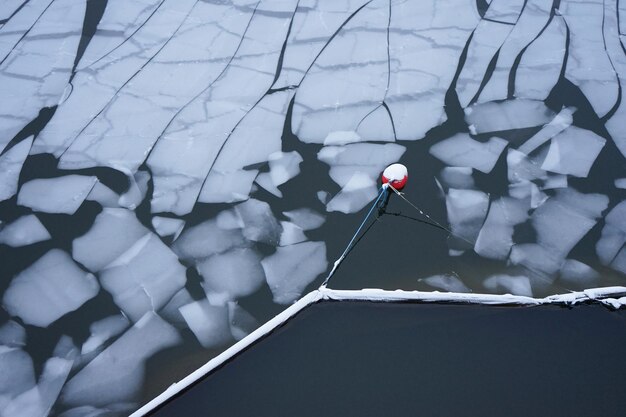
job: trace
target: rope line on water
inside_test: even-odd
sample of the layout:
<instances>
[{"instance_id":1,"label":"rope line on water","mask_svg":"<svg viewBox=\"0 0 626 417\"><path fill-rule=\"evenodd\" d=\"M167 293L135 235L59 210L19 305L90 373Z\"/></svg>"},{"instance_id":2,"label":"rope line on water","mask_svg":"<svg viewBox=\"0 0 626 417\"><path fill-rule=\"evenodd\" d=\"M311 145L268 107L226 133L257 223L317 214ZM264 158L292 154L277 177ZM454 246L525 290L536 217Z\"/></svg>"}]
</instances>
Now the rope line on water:
<instances>
[{"instance_id":1,"label":"rope line on water","mask_svg":"<svg viewBox=\"0 0 626 417\"><path fill-rule=\"evenodd\" d=\"M456 234L448 228L442 225L438 222L432 218L404 196L404 194L399 191L390 184L389 187L395 193L402 199L411 206L419 212L419 213L427 218L440 228L447 232L451 235L463 240L474 247L475 243L461 236Z\"/></svg>"},{"instance_id":2,"label":"rope line on water","mask_svg":"<svg viewBox=\"0 0 626 417\"><path fill-rule=\"evenodd\" d=\"M384 196L386 196L388 187L385 185L383 185L376 199L362 222L346 247L344 251L340 257L336 260L330 272L320 287L326 287L328 282L335 272L341 263L354 246L361 240L362 236L357 241L357 237L370 217L374 211L374 209L378 207L379 203ZM367 228L367 229L363 236L367 233L374 223Z\"/></svg>"}]
</instances>

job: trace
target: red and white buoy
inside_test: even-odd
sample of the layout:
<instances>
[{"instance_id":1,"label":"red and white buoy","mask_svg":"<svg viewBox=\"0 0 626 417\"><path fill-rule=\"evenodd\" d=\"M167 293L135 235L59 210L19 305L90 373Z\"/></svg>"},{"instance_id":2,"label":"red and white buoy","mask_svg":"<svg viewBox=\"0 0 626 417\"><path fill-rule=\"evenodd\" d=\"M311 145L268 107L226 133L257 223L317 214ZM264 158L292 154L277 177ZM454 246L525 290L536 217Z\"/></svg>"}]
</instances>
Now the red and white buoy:
<instances>
[{"instance_id":1,"label":"red and white buoy","mask_svg":"<svg viewBox=\"0 0 626 417\"><path fill-rule=\"evenodd\" d=\"M396 163L389 166L383 171L382 176L382 184L389 184L397 190L402 190L405 186L407 182L408 178L408 172L407 168L403 164Z\"/></svg>"}]
</instances>

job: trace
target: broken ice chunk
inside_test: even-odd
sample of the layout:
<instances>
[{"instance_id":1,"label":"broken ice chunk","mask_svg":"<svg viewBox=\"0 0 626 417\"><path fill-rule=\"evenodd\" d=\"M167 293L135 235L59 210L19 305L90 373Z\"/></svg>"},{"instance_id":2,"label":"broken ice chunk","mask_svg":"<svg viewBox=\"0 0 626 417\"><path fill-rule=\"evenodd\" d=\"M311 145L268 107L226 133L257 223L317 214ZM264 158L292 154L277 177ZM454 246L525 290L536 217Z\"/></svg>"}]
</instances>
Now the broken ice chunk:
<instances>
[{"instance_id":1,"label":"broken ice chunk","mask_svg":"<svg viewBox=\"0 0 626 417\"><path fill-rule=\"evenodd\" d=\"M522 223L528 219L528 203L512 198L503 197L492 202L486 219L476 241L474 248L477 253L486 258L505 260L508 256L510 249L513 244L513 233L515 225Z\"/></svg>"},{"instance_id":2,"label":"broken ice chunk","mask_svg":"<svg viewBox=\"0 0 626 417\"><path fill-rule=\"evenodd\" d=\"M157 310L164 306L174 294L184 286L186 281L186 270L179 262L175 254L154 234L148 233L102 271L100 277L102 287L112 294L114 301L132 321L137 321L147 312Z\"/></svg>"},{"instance_id":3,"label":"broken ice chunk","mask_svg":"<svg viewBox=\"0 0 626 417\"><path fill-rule=\"evenodd\" d=\"M11 315L20 317L25 323L41 327L45 327L66 314L77 309L87 301L96 296L99 290L99 285L94 276L81 270L66 253L58 249L52 249L34 263L16 276L11 282L3 297L3 303L6 309Z\"/></svg>"},{"instance_id":4,"label":"broken ice chunk","mask_svg":"<svg viewBox=\"0 0 626 417\"><path fill-rule=\"evenodd\" d=\"M571 126L552 138L548 153L541 167L542 169L557 173L573 175L579 177L586 177L590 170L598 155L606 143L605 139L590 131L573 126Z\"/></svg>"},{"instance_id":5,"label":"broken ice chunk","mask_svg":"<svg viewBox=\"0 0 626 417\"><path fill-rule=\"evenodd\" d=\"M360 142L361 138L357 132L353 131L333 131L328 133L323 143L325 146L332 145L343 145L351 143Z\"/></svg>"},{"instance_id":6,"label":"broken ice chunk","mask_svg":"<svg viewBox=\"0 0 626 417\"><path fill-rule=\"evenodd\" d=\"M626 201L622 201L613 208L605 217L605 225L602 231L601 237L596 244L596 252L602 264L607 265L611 263L626 242Z\"/></svg>"},{"instance_id":7,"label":"broken ice chunk","mask_svg":"<svg viewBox=\"0 0 626 417\"><path fill-rule=\"evenodd\" d=\"M153 312L149 312L112 344L74 376L64 387L61 400L66 406L76 406L88 404L94 406L105 406L112 403L132 401L137 399L143 385L145 361L158 351L177 345L182 341L177 331L170 325Z\"/></svg>"},{"instance_id":8,"label":"broken ice chunk","mask_svg":"<svg viewBox=\"0 0 626 417\"><path fill-rule=\"evenodd\" d=\"M566 259L561 268L560 273L560 279L566 282L570 285L574 284L582 288L589 288L597 284L600 274L588 265L574 259Z\"/></svg>"},{"instance_id":9,"label":"broken ice chunk","mask_svg":"<svg viewBox=\"0 0 626 417\"><path fill-rule=\"evenodd\" d=\"M546 178L546 172L540 168L534 160L528 158L526 154L517 150L508 148L507 158L508 180L512 183L532 181L533 180Z\"/></svg>"},{"instance_id":10,"label":"broken ice chunk","mask_svg":"<svg viewBox=\"0 0 626 417\"><path fill-rule=\"evenodd\" d=\"M53 352L53 357L75 360L79 356L80 352L73 340L70 336L66 335L62 335L55 346Z\"/></svg>"},{"instance_id":11,"label":"broken ice chunk","mask_svg":"<svg viewBox=\"0 0 626 417\"><path fill-rule=\"evenodd\" d=\"M215 348L223 346L230 342L232 337L230 331L228 309L227 305L219 306L212 306L207 299L193 302L179 308L180 312L184 318L201 345L206 348Z\"/></svg>"},{"instance_id":12,"label":"broken ice chunk","mask_svg":"<svg viewBox=\"0 0 626 417\"><path fill-rule=\"evenodd\" d=\"M305 288L320 274L325 271L327 266L325 242L305 242L283 247L277 247L276 252L261 261L268 284L273 294L274 302L281 304L288 304L296 300Z\"/></svg>"},{"instance_id":13,"label":"broken ice chunk","mask_svg":"<svg viewBox=\"0 0 626 417\"><path fill-rule=\"evenodd\" d=\"M290 152L276 152L269 155L269 163L270 171L267 173L260 174L256 181L261 186L278 197L282 197L282 194L277 187L285 183L296 176L300 173L300 164L303 160L299 153L295 151Z\"/></svg>"},{"instance_id":14,"label":"broken ice chunk","mask_svg":"<svg viewBox=\"0 0 626 417\"><path fill-rule=\"evenodd\" d=\"M161 237L172 236L174 240L179 236L183 229L185 221L181 219L172 218L166 217L156 216L152 218L152 224L156 231Z\"/></svg>"},{"instance_id":15,"label":"broken ice chunk","mask_svg":"<svg viewBox=\"0 0 626 417\"><path fill-rule=\"evenodd\" d=\"M244 201L248 199L250 194L253 182L257 176L259 170L238 170L226 172L222 172L214 169L208 175L199 195L198 201L206 203L230 203Z\"/></svg>"},{"instance_id":16,"label":"broken ice chunk","mask_svg":"<svg viewBox=\"0 0 626 417\"><path fill-rule=\"evenodd\" d=\"M18 205L24 206L40 212L74 214L78 209L97 182L97 178L93 176L69 175L61 177L31 180L22 186L18 195Z\"/></svg>"},{"instance_id":17,"label":"broken ice chunk","mask_svg":"<svg viewBox=\"0 0 626 417\"><path fill-rule=\"evenodd\" d=\"M545 190L561 188L568 188L568 180L566 175L556 174L548 174L543 186L542 185L542 190Z\"/></svg>"},{"instance_id":18,"label":"broken ice chunk","mask_svg":"<svg viewBox=\"0 0 626 417\"><path fill-rule=\"evenodd\" d=\"M178 327L186 327L186 323L183 317L180 313L179 308L194 301L189 292L186 288L182 288L181 290L177 292L159 312L160 316L164 318L170 322Z\"/></svg>"},{"instance_id":19,"label":"broken ice chunk","mask_svg":"<svg viewBox=\"0 0 626 417\"><path fill-rule=\"evenodd\" d=\"M71 360L53 357L47 360L44 366L42 374L37 385L13 399L2 411L3 415L9 416L36 417L47 416L57 399L62 387L66 380L72 368L73 361Z\"/></svg>"},{"instance_id":20,"label":"broken ice chunk","mask_svg":"<svg viewBox=\"0 0 626 417\"><path fill-rule=\"evenodd\" d=\"M123 332L130 324L127 318L122 315L113 315L92 323L89 328L91 335L83 344L81 350L81 354L84 355L96 350L102 346L107 341L111 338Z\"/></svg>"},{"instance_id":21,"label":"broken ice chunk","mask_svg":"<svg viewBox=\"0 0 626 417\"><path fill-rule=\"evenodd\" d=\"M448 219L454 235L470 241L475 242L482 226L486 215L489 203L489 196L481 191L473 190L469 190L449 189L446 199L446 203ZM462 243L462 246L467 246L467 243Z\"/></svg>"},{"instance_id":22,"label":"broken ice chunk","mask_svg":"<svg viewBox=\"0 0 626 417\"><path fill-rule=\"evenodd\" d=\"M442 181L448 188L465 189L471 189L475 188L475 183L471 173L473 172L472 168L466 167L444 167L441 172L440 177Z\"/></svg>"},{"instance_id":23,"label":"broken ice chunk","mask_svg":"<svg viewBox=\"0 0 626 417\"><path fill-rule=\"evenodd\" d=\"M573 113L577 110L573 107L566 107L559 112L555 117L538 132L525 142L517 149L521 152L528 155L549 140L573 124Z\"/></svg>"},{"instance_id":24,"label":"broken ice chunk","mask_svg":"<svg viewBox=\"0 0 626 417\"><path fill-rule=\"evenodd\" d=\"M626 248L622 247L622 248L610 264L612 268L624 274L626 274Z\"/></svg>"},{"instance_id":25,"label":"broken ice chunk","mask_svg":"<svg viewBox=\"0 0 626 417\"><path fill-rule=\"evenodd\" d=\"M241 340L258 327L258 322L254 317L235 302L228 302L228 312L230 328L231 333L235 340Z\"/></svg>"},{"instance_id":26,"label":"broken ice chunk","mask_svg":"<svg viewBox=\"0 0 626 417\"><path fill-rule=\"evenodd\" d=\"M254 199L251 199L235 206L235 210L241 219L244 225L243 230L243 235L248 239L252 241L273 244L278 244L280 236L280 226L273 214L269 205L265 202Z\"/></svg>"},{"instance_id":27,"label":"broken ice chunk","mask_svg":"<svg viewBox=\"0 0 626 417\"><path fill-rule=\"evenodd\" d=\"M372 181L378 178L383 169L390 164L399 160L406 150L405 147L394 143L382 144L359 143L339 147L337 146L327 146L321 149L318 153L318 159L331 166L329 174L335 183L343 187L351 178L353 174L360 173L369 177Z\"/></svg>"},{"instance_id":28,"label":"broken ice chunk","mask_svg":"<svg viewBox=\"0 0 626 417\"><path fill-rule=\"evenodd\" d=\"M485 173L490 173L497 161L500 155L508 143L506 140L496 137L492 137L485 143L479 142L473 139L467 134L460 133L435 144L430 148L429 153L445 163L452 166L467 167L473 168Z\"/></svg>"},{"instance_id":29,"label":"broken ice chunk","mask_svg":"<svg viewBox=\"0 0 626 417\"><path fill-rule=\"evenodd\" d=\"M31 215L22 216L10 224L4 227L0 232L0 244L3 243L13 247L19 247L28 245L47 240L52 238L47 230L41 223L36 216L31 214Z\"/></svg>"},{"instance_id":30,"label":"broken ice chunk","mask_svg":"<svg viewBox=\"0 0 626 417\"><path fill-rule=\"evenodd\" d=\"M204 287L208 298L212 305L220 305L228 301L234 300L254 293L261 287L265 280L264 271L260 264L261 256L251 248L240 248L231 250L222 254L216 254L197 264L196 268L204 280Z\"/></svg>"},{"instance_id":31,"label":"broken ice chunk","mask_svg":"<svg viewBox=\"0 0 626 417\"><path fill-rule=\"evenodd\" d=\"M97 182L91 191L86 198L86 200L98 202L102 207L119 207L119 200L120 196L108 187L101 183L102 182Z\"/></svg>"},{"instance_id":32,"label":"broken ice chunk","mask_svg":"<svg viewBox=\"0 0 626 417\"><path fill-rule=\"evenodd\" d=\"M458 292L462 293L471 292L471 291L458 277L450 275L437 275L426 278L418 280L427 284L432 287L438 288L450 292Z\"/></svg>"},{"instance_id":33,"label":"broken ice chunk","mask_svg":"<svg viewBox=\"0 0 626 417\"><path fill-rule=\"evenodd\" d=\"M18 348L4 346L0 345L0 396L6 396L13 397L31 388L35 383L34 369L32 360L28 353Z\"/></svg>"},{"instance_id":34,"label":"broken ice chunk","mask_svg":"<svg viewBox=\"0 0 626 417\"><path fill-rule=\"evenodd\" d=\"M475 134L525 128L543 125L547 123L554 118L555 114L541 101L520 99L514 99L501 102L489 102L476 104L471 106L465 110L465 117L466 121L470 126L470 131Z\"/></svg>"},{"instance_id":35,"label":"broken ice chunk","mask_svg":"<svg viewBox=\"0 0 626 417\"><path fill-rule=\"evenodd\" d=\"M72 253L74 258L93 272L98 272L123 253L149 231L137 220L134 212L121 208L104 208L102 212L97 216L91 229L85 234L75 239L72 243Z\"/></svg>"},{"instance_id":36,"label":"broken ice chunk","mask_svg":"<svg viewBox=\"0 0 626 417\"><path fill-rule=\"evenodd\" d=\"M172 248L176 254L183 259L188 260L201 259L212 255L218 253L224 252L234 247L246 246L247 242L239 228L233 229L227 229L218 226L218 221L212 219L191 227L184 231L181 235L175 242Z\"/></svg>"},{"instance_id":37,"label":"broken ice chunk","mask_svg":"<svg viewBox=\"0 0 626 417\"><path fill-rule=\"evenodd\" d=\"M614 180L614 184L616 188L622 189L626 189L626 178L619 178Z\"/></svg>"},{"instance_id":38,"label":"broken ice chunk","mask_svg":"<svg viewBox=\"0 0 626 417\"><path fill-rule=\"evenodd\" d=\"M294 223L282 221L280 222L283 232L282 230L279 246L285 246L306 241L307 239L302 229Z\"/></svg>"},{"instance_id":39,"label":"broken ice chunk","mask_svg":"<svg viewBox=\"0 0 626 417\"><path fill-rule=\"evenodd\" d=\"M10 320L0 327L0 345L3 345L11 347L20 347L25 345L26 341L26 333L24 328L14 321Z\"/></svg>"},{"instance_id":40,"label":"broken ice chunk","mask_svg":"<svg viewBox=\"0 0 626 417\"><path fill-rule=\"evenodd\" d=\"M532 297L533 294L529 278L524 276L495 275L486 279L483 283L484 287L493 292L506 291L511 294L516 295Z\"/></svg>"},{"instance_id":41,"label":"broken ice chunk","mask_svg":"<svg viewBox=\"0 0 626 417\"><path fill-rule=\"evenodd\" d=\"M302 208L284 212L282 213L289 218L293 223L299 227L304 231L316 229L323 225L325 221L325 216L316 212L311 209L307 208Z\"/></svg>"},{"instance_id":42,"label":"broken ice chunk","mask_svg":"<svg viewBox=\"0 0 626 417\"><path fill-rule=\"evenodd\" d=\"M377 195L377 183L368 175L361 172L355 172L350 178L340 192L336 195L327 203L326 210L330 212L339 211L347 214L357 212L373 200Z\"/></svg>"},{"instance_id":43,"label":"broken ice chunk","mask_svg":"<svg viewBox=\"0 0 626 417\"><path fill-rule=\"evenodd\" d=\"M15 145L0 157L0 201L7 200L17 193L19 176L24 162L32 145L33 137L31 136Z\"/></svg>"}]
</instances>

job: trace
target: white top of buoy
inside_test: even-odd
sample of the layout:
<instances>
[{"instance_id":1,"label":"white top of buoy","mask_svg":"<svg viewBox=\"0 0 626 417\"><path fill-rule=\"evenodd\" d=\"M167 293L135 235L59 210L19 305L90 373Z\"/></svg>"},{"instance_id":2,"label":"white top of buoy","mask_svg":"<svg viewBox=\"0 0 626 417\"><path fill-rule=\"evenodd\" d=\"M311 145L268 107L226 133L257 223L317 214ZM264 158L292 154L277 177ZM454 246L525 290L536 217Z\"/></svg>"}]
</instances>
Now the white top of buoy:
<instances>
[{"instance_id":1,"label":"white top of buoy","mask_svg":"<svg viewBox=\"0 0 626 417\"><path fill-rule=\"evenodd\" d=\"M389 166L383 171L382 176L382 184L390 184L394 189L401 190L405 186L408 179L408 172L407 168L403 164L396 163Z\"/></svg>"}]
</instances>

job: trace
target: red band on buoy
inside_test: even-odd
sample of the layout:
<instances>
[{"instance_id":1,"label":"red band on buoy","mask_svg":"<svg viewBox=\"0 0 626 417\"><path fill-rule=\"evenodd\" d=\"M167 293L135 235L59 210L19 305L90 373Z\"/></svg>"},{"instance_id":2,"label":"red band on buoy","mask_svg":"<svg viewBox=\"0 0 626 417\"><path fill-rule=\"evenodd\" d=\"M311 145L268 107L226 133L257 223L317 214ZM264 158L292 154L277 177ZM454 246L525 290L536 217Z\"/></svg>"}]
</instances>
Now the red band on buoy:
<instances>
[{"instance_id":1,"label":"red band on buoy","mask_svg":"<svg viewBox=\"0 0 626 417\"><path fill-rule=\"evenodd\" d=\"M382 183L385 184L389 183L391 186L397 190L401 190L406 185L408 178L408 172L405 166L401 164L392 164L385 169L382 174Z\"/></svg>"}]
</instances>

